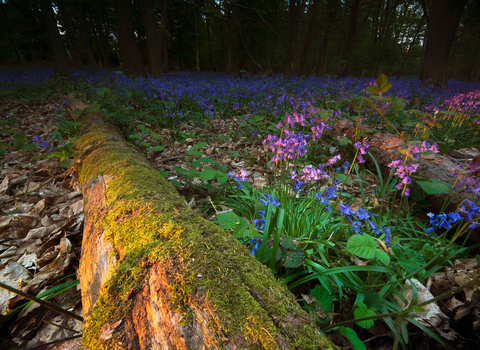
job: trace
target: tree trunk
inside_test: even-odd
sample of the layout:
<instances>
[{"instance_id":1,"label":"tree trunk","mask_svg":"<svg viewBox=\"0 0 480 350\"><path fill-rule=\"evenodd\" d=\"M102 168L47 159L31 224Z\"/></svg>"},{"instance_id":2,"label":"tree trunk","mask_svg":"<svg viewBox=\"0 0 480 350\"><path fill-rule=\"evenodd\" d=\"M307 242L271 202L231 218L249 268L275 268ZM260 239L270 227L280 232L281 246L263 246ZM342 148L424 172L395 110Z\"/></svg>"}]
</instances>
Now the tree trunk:
<instances>
[{"instance_id":1,"label":"tree trunk","mask_svg":"<svg viewBox=\"0 0 480 350\"><path fill-rule=\"evenodd\" d=\"M261 264L229 233L201 217L189 208L173 186L151 167L146 159L123 140L119 132L102 122L98 114L89 112L82 117L89 122L86 133L78 139L76 145L81 155L77 167L84 197L85 221L80 268L80 279L84 312L86 318L83 338L86 349L294 349L336 349L328 339L312 326L314 320L301 309L284 284L276 280L270 270ZM85 109L81 101L70 98L70 108Z\"/></svg>"},{"instance_id":2,"label":"tree trunk","mask_svg":"<svg viewBox=\"0 0 480 350\"><path fill-rule=\"evenodd\" d=\"M160 76L163 72L163 68L161 60L162 49L159 34L158 34L156 22L154 14L154 8L152 0L141 0L140 4L142 13L144 19L144 23L146 38L148 57L148 63L149 71L151 76Z\"/></svg>"},{"instance_id":3,"label":"tree trunk","mask_svg":"<svg viewBox=\"0 0 480 350\"><path fill-rule=\"evenodd\" d=\"M164 58L163 56L164 66L164 71L167 72L169 71L168 45L167 34L166 34L168 15L168 0L163 0L162 7L160 27L159 34L161 42L161 49L162 47Z\"/></svg>"},{"instance_id":4,"label":"tree trunk","mask_svg":"<svg viewBox=\"0 0 480 350\"><path fill-rule=\"evenodd\" d=\"M447 67L450 53L454 40L456 31L467 0L433 0L430 9L430 13L428 21L428 29L426 37L426 44L423 62L420 71L419 78L424 84L431 84L442 88L447 86Z\"/></svg>"},{"instance_id":5,"label":"tree trunk","mask_svg":"<svg viewBox=\"0 0 480 350\"><path fill-rule=\"evenodd\" d=\"M329 0L328 3L327 16L321 48L320 49L319 62L316 74L317 76L321 76L325 75L326 71L327 64L328 44L329 44L330 34L333 22L333 18L335 10L338 0Z\"/></svg>"},{"instance_id":6,"label":"tree trunk","mask_svg":"<svg viewBox=\"0 0 480 350\"><path fill-rule=\"evenodd\" d=\"M299 67L299 73L302 75L307 75L306 66L308 56L308 52L312 41L312 36L315 20L317 13L318 6L319 0L313 0L309 10L310 14L308 25L307 32L304 45Z\"/></svg>"},{"instance_id":7,"label":"tree trunk","mask_svg":"<svg viewBox=\"0 0 480 350\"><path fill-rule=\"evenodd\" d=\"M130 0L115 0L115 13L118 36L118 39L123 71L125 75L134 77L141 76L147 77L146 75L141 56L134 33L131 5Z\"/></svg>"},{"instance_id":8,"label":"tree trunk","mask_svg":"<svg viewBox=\"0 0 480 350\"><path fill-rule=\"evenodd\" d=\"M84 13L84 9L82 5L77 3L74 8L75 8L76 12L79 17L81 34L83 41L83 46L87 56L88 62L89 67L96 67L97 65L93 51L92 46L90 34L88 33Z\"/></svg>"},{"instance_id":9,"label":"tree trunk","mask_svg":"<svg viewBox=\"0 0 480 350\"><path fill-rule=\"evenodd\" d=\"M75 33L75 29L73 25L69 10L65 4L65 0L59 0L58 3L58 8L66 28L66 34L72 60L75 68L80 69L83 67L82 59L78 48L77 41Z\"/></svg>"},{"instance_id":10,"label":"tree trunk","mask_svg":"<svg viewBox=\"0 0 480 350\"><path fill-rule=\"evenodd\" d=\"M350 13L349 26L348 32L345 49L345 60L346 62L341 72L340 76L346 76L351 74L349 67L353 53L355 48L354 43L355 45L355 38L357 25L359 5L361 0L353 0L352 8Z\"/></svg>"},{"instance_id":11,"label":"tree trunk","mask_svg":"<svg viewBox=\"0 0 480 350\"><path fill-rule=\"evenodd\" d=\"M54 74L60 76L68 76L68 61L69 61L67 53L63 44L62 39L58 30L57 23L50 0L41 0L41 8L42 16L44 19L47 32L49 36L52 47L53 54L54 68Z\"/></svg>"},{"instance_id":12,"label":"tree trunk","mask_svg":"<svg viewBox=\"0 0 480 350\"><path fill-rule=\"evenodd\" d=\"M285 74L288 78L294 71L294 62L297 39L298 28L300 7L302 6L302 0L290 0L289 3L290 32L289 40L287 45L287 56L285 66Z\"/></svg>"}]
</instances>

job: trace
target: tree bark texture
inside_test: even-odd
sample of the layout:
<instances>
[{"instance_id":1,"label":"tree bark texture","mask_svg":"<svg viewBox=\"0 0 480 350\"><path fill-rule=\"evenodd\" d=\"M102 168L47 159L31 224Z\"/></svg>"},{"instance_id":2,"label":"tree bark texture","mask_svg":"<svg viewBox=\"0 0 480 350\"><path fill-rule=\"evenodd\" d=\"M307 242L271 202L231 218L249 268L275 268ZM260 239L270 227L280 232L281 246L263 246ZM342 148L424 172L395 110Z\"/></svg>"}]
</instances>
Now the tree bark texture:
<instances>
[{"instance_id":1,"label":"tree bark texture","mask_svg":"<svg viewBox=\"0 0 480 350\"><path fill-rule=\"evenodd\" d=\"M50 40L52 47L53 52L54 70L54 74L60 76L68 76L68 61L69 61L67 53L63 44L62 39L58 30L55 15L53 11L52 5L50 0L41 0L40 5L41 3L42 17L44 18L45 24Z\"/></svg>"},{"instance_id":2,"label":"tree bark texture","mask_svg":"<svg viewBox=\"0 0 480 350\"><path fill-rule=\"evenodd\" d=\"M66 5L64 0L60 0L62 1L58 1L58 7L65 26L67 39L70 50L71 57L74 65L76 69L81 69L83 66L82 60L78 46L76 37L75 32L75 28L73 25L71 17L69 10Z\"/></svg>"},{"instance_id":3,"label":"tree bark texture","mask_svg":"<svg viewBox=\"0 0 480 350\"><path fill-rule=\"evenodd\" d=\"M118 36L118 39L123 71L125 75L137 77L138 76L142 76L146 77L146 75L141 56L134 33L132 12L131 7L131 2L128 0L115 0L115 13Z\"/></svg>"},{"instance_id":4,"label":"tree bark texture","mask_svg":"<svg viewBox=\"0 0 480 350\"><path fill-rule=\"evenodd\" d=\"M436 179L454 185L456 177L451 174L459 171L460 164L468 164L470 158L474 158L467 154L452 150L451 155L447 155L439 153L421 157L419 165L414 175L427 179ZM398 151L407 148L406 142L397 136L387 132L378 132L366 140L370 147L368 150L375 159L381 169L383 178L388 177L391 169L387 165L394 159L404 159L404 155ZM345 118L341 118L334 125L333 134L337 136L341 136L345 134L353 142L356 131L357 125L354 121ZM472 192L467 192L463 191L449 199L452 200L447 207L443 208L443 212L453 212L466 198L475 202L475 197ZM448 193L428 195L428 198L433 205L428 209L436 214L440 214L442 207L448 196ZM366 161L366 165L375 175L377 171L374 164L370 157L364 157ZM360 129L368 129L364 125ZM463 173L462 178L468 174Z\"/></svg>"},{"instance_id":5,"label":"tree bark texture","mask_svg":"<svg viewBox=\"0 0 480 350\"><path fill-rule=\"evenodd\" d=\"M78 16L80 24L80 28L83 45L88 61L88 65L91 67L96 67L97 65L93 51L92 47L91 38L90 34L88 33L87 28L86 22L84 14L84 8L82 4L75 4L74 9Z\"/></svg>"},{"instance_id":6,"label":"tree bark texture","mask_svg":"<svg viewBox=\"0 0 480 350\"><path fill-rule=\"evenodd\" d=\"M447 67L451 49L455 38L455 34L467 0L433 0L430 9L430 14L428 20L428 28L426 38L426 44L424 57L419 78L425 84L431 84L442 88L447 86Z\"/></svg>"},{"instance_id":7,"label":"tree bark texture","mask_svg":"<svg viewBox=\"0 0 480 350\"><path fill-rule=\"evenodd\" d=\"M140 4L144 20L148 57L148 63L149 71L151 76L158 76L163 73L163 69L161 57L162 53L162 48L160 38L157 29L156 22L154 14L154 8L152 0L141 0Z\"/></svg>"},{"instance_id":8,"label":"tree bark texture","mask_svg":"<svg viewBox=\"0 0 480 350\"><path fill-rule=\"evenodd\" d=\"M115 129L103 123L96 113L88 112L81 117L89 121L87 132L77 140L79 159L76 164L84 196L85 222L80 265L80 277L85 320L84 341L86 349L318 349L332 349L337 348L313 326L312 318L300 308L292 294L229 233L203 218L190 208L172 185L150 166L140 153L126 143ZM85 107L80 101L70 98L70 107L81 109Z\"/></svg>"}]
</instances>

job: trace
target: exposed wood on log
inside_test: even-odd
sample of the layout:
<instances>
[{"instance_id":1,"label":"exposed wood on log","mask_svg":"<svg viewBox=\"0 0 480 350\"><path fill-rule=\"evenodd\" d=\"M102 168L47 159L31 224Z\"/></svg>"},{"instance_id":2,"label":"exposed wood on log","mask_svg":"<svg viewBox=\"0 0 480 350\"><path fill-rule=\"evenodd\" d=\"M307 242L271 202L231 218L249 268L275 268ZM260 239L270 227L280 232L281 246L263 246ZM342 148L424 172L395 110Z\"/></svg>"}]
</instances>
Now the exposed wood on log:
<instances>
[{"instance_id":1,"label":"exposed wood on log","mask_svg":"<svg viewBox=\"0 0 480 350\"><path fill-rule=\"evenodd\" d=\"M78 173L84 195L85 223L80 270L83 307L86 319L84 339L86 349L334 349L334 345L314 327L312 318L302 310L284 284L276 280L270 270L255 260L232 235L198 215L188 207L173 186L151 167L141 154L127 144L115 129L103 123L95 113L85 113L90 121L88 129L76 144L79 151ZM71 108L86 108L79 100L70 99Z\"/></svg>"},{"instance_id":2,"label":"exposed wood on log","mask_svg":"<svg viewBox=\"0 0 480 350\"><path fill-rule=\"evenodd\" d=\"M419 165L414 175L428 179L436 179L454 185L456 177L450 175L459 171L459 165L468 163L468 159L460 159L459 158L439 153L421 157ZM407 147L404 140L393 134L386 132L379 132L368 138L367 141L370 146L368 150L373 156L381 169L384 179L388 176L391 170L387 165L394 159L404 159L404 155L398 151ZM333 126L332 133L337 136L341 136L345 134L353 142L356 129L356 123L350 119L340 118ZM473 193L463 191L458 194L450 198L451 202L443 211L448 212L454 211L466 198L473 201L475 199ZM448 193L431 195L427 197L432 203L431 211L438 215L448 195ZM369 157L365 157L367 167L374 173L376 173L375 166ZM363 130L368 128L362 125ZM466 176L463 173L462 177Z\"/></svg>"}]
</instances>

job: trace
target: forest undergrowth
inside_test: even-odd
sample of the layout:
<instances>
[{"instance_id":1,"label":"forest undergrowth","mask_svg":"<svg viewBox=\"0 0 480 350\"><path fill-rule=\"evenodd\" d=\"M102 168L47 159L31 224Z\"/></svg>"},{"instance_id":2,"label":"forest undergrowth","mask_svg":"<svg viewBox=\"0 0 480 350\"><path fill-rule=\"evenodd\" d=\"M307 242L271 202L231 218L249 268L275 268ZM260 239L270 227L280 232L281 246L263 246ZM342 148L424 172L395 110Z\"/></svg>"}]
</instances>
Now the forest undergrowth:
<instances>
[{"instance_id":1,"label":"forest undergrowth","mask_svg":"<svg viewBox=\"0 0 480 350\"><path fill-rule=\"evenodd\" d=\"M72 71L70 79L49 79L49 70L26 69L22 70L0 70L1 158L2 163L0 256L3 272L17 266L28 290L36 295L68 282L61 294L48 293L59 306L79 312L78 293L74 293L75 277L70 276L79 260L82 213L78 207L79 187L69 169L76 159L75 139L86 127L77 120L78 114L70 109L68 97L72 92L120 129L126 139L143 153L155 169L175 185L191 207L217 223L244 244L253 257L269 267L274 275L286 284L304 308L314 316L318 327L344 349L404 348L409 349L463 348L472 350L480 347L479 230L480 84L451 82L446 90L423 86L415 79L390 80L382 74L378 79L297 78L245 76L241 79L223 74L173 72L156 79L131 79L118 72L106 70ZM70 331L41 322L41 309L6 314L23 302L11 294L1 295L2 331L11 343L31 346L68 337L82 328L66 319L61 321ZM404 145L393 151L387 166L375 158L370 141L379 133L387 133ZM425 178L419 175L424 168L439 163L440 157L449 157L456 166L449 179ZM348 119L356 125L353 133L342 135L335 131L341 121ZM2 282L18 287L18 280L0 274ZM455 209L450 204L460 196L466 197ZM62 272L50 269L61 265ZM432 203L443 197L444 203Z\"/></svg>"}]
</instances>

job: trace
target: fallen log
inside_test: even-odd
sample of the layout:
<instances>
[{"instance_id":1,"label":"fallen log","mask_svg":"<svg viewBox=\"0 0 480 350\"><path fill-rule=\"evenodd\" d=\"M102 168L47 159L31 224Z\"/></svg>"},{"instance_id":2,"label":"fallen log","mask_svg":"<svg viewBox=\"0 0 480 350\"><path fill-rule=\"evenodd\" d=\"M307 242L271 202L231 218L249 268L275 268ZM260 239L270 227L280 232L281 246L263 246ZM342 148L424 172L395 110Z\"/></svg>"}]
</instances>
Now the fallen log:
<instances>
[{"instance_id":1,"label":"fallen log","mask_svg":"<svg viewBox=\"0 0 480 350\"><path fill-rule=\"evenodd\" d=\"M80 159L75 163L84 196L85 224L79 273L85 322L83 339L86 349L328 349L337 348L315 328L312 317L302 310L285 285L278 281L268 269L253 258L249 253L232 235L205 219L189 208L173 186L154 170L140 153L126 143L116 130L102 121L95 112L87 112L81 117L88 120L88 129L76 142ZM85 104L70 98L71 109L85 109Z\"/></svg>"},{"instance_id":2,"label":"fallen log","mask_svg":"<svg viewBox=\"0 0 480 350\"><path fill-rule=\"evenodd\" d=\"M444 154L439 153L421 157L419 165L414 175L427 179L434 179L445 182L451 185L455 184L456 178L450 174L458 172L460 164L468 164L473 157L467 154L462 156L462 152L451 152L456 154L457 158ZM391 170L387 165L394 159L404 159L404 155L399 150L407 148L406 142L398 136L387 132L378 132L367 138L368 143L370 147L368 150L376 160L382 172L384 178L388 177ZM433 204L429 210L439 215L446 200L450 201L448 205L442 210L445 212L453 212L466 198L475 202L475 195L471 192L462 191L454 196L449 196L449 193L432 194L427 197ZM354 136L356 133L357 124L352 120L345 118L341 118L333 125L332 132L335 136L340 136L344 135L354 142ZM365 157L367 167L375 174L376 170L373 162L369 157ZM460 175L462 179L468 174L465 172ZM364 131L368 127L360 126Z\"/></svg>"}]
</instances>

